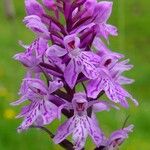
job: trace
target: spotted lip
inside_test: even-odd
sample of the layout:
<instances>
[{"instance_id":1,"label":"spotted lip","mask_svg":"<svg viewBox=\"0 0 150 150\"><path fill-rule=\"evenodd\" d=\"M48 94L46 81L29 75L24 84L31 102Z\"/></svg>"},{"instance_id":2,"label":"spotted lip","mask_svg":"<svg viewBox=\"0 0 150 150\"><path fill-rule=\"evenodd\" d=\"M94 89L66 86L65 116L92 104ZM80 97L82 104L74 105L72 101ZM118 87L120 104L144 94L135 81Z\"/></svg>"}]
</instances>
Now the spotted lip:
<instances>
[{"instance_id":1,"label":"spotted lip","mask_svg":"<svg viewBox=\"0 0 150 150\"><path fill-rule=\"evenodd\" d=\"M85 107L84 108L84 103L77 103L77 108L76 106L77 111L84 111Z\"/></svg>"}]
</instances>

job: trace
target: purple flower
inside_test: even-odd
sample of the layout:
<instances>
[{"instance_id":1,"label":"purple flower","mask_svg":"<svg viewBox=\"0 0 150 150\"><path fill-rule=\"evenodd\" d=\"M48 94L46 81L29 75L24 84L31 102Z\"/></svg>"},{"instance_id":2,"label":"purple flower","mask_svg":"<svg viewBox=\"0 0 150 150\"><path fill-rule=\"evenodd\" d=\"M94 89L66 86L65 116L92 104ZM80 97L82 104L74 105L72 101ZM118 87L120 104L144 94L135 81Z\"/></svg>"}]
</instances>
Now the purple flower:
<instances>
[{"instance_id":1,"label":"purple flower","mask_svg":"<svg viewBox=\"0 0 150 150\"><path fill-rule=\"evenodd\" d=\"M27 27L28 28L30 29L38 35L38 36L48 39L50 38L50 33L47 27L42 21L40 17L36 15L31 15L26 17L25 17L23 21Z\"/></svg>"},{"instance_id":2,"label":"purple flower","mask_svg":"<svg viewBox=\"0 0 150 150\"><path fill-rule=\"evenodd\" d=\"M44 5L49 9L54 9L55 10L56 9L56 5L54 0L42 0Z\"/></svg>"},{"instance_id":3,"label":"purple flower","mask_svg":"<svg viewBox=\"0 0 150 150\"><path fill-rule=\"evenodd\" d=\"M43 14L45 14L45 12L41 4L35 0L25 0L25 3L27 15L36 15L40 17L42 17Z\"/></svg>"},{"instance_id":4,"label":"purple flower","mask_svg":"<svg viewBox=\"0 0 150 150\"><path fill-rule=\"evenodd\" d=\"M46 50L48 45L47 44L47 40L40 38L38 38L38 39L34 41L31 45L27 46L26 46L21 43L20 44L25 48L25 52L20 53L15 55L14 58L15 59L21 62L28 70L28 75L30 72L30 74L34 72L34 73L38 74L42 71L41 70L38 65L39 65L40 62L42 62L43 54L44 54Z\"/></svg>"},{"instance_id":5,"label":"purple flower","mask_svg":"<svg viewBox=\"0 0 150 150\"><path fill-rule=\"evenodd\" d=\"M133 82L133 80L125 77L121 74L125 71L126 71L130 70L133 66L128 64L129 60L119 61L123 56L117 53L114 53L107 49L107 47L103 44L101 40L97 39L95 39L94 44L95 47L98 51L98 55L101 56L101 60L99 70L99 77L93 80L90 80L88 84L87 89L88 97L96 98L100 92L105 91L106 94L108 98L116 103L120 103L123 107L128 107L128 103L126 99L129 98L137 105L138 105L138 102L134 99L132 97L127 91L123 89L121 85L124 84L129 84Z\"/></svg>"},{"instance_id":6,"label":"purple flower","mask_svg":"<svg viewBox=\"0 0 150 150\"><path fill-rule=\"evenodd\" d=\"M116 131L112 133L108 139L106 139L104 146L107 148L105 149L112 150L117 150L119 147L124 141L124 140L128 138L128 134L131 132L133 132L134 125L131 125L127 127Z\"/></svg>"},{"instance_id":7,"label":"purple flower","mask_svg":"<svg viewBox=\"0 0 150 150\"><path fill-rule=\"evenodd\" d=\"M23 94L21 98L17 101L12 103L12 105L18 105L28 99L30 102L30 104L24 107L23 107L22 111L17 117L17 118L24 117L24 120L18 129L18 131L21 131L26 129L33 124L42 125L50 124L52 121L60 116L59 112L59 108L54 104L50 101L51 94L61 87L63 86L62 82L54 81L49 83L49 87L47 87L43 81L39 79L26 78L24 81L26 85L22 91L25 91L20 94Z\"/></svg>"},{"instance_id":8,"label":"purple flower","mask_svg":"<svg viewBox=\"0 0 150 150\"><path fill-rule=\"evenodd\" d=\"M54 45L48 48L47 53L46 51L47 56L51 56L55 54L56 56L61 57L65 55L66 55L69 57L69 61L64 72L64 77L66 81L71 88L73 88L75 84L79 74L80 73L82 72L86 77L90 79L94 79L97 78L98 74L96 66L100 60L100 57L92 52L86 51L84 51L84 49L79 48L80 43L80 39L75 35L69 35L64 38L64 42L65 48L62 48L56 45ZM69 77L68 75L69 73Z\"/></svg>"},{"instance_id":9,"label":"purple flower","mask_svg":"<svg viewBox=\"0 0 150 150\"><path fill-rule=\"evenodd\" d=\"M97 53L101 58L101 64L105 66L109 66L108 65L113 63L119 60L120 59L124 58L124 55L123 55L119 53L113 52L109 49L108 48L106 45L100 38L96 37L95 38L93 41L93 46L95 49Z\"/></svg>"},{"instance_id":10,"label":"purple flower","mask_svg":"<svg viewBox=\"0 0 150 150\"><path fill-rule=\"evenodd\" d=\"M110 16L112 11L112 7L113 3L111 2L103 1L105 2L99 2L95 9L95 12L97 12L97 14L95 14L96 18L95 21L99 26L97 30L101 36L102 35L105 39L108 39L108 36L111 35L115 36L118 35L117 32L117 28L113 26L106 23Z\"/></svg>"},{"instance_id":11,"label":"purple flower","mask_svg":"<svg viewBox=\"0 0 150 150\"><path fill-rule=\"evenodd\" d=\"M90 81L87 87L88 95L89 97L96 98L100 92L105 91L105 92L109 99L115 102L115 103L119 103L124 107L128 107L128 103L126 99L129 98L137 105L138 105L138 102L134 99L132 97L128 92L121 87L120 82L122 85L123 81L125 85L126 84L129 83L129 79L126 80L126 82L125 83L125 78L123 76L123 80L120 80L118 75L124 71L127 70L131 69L131 66L126 64L129 61L125 61L121 62L117 62L111 69L107 70L105 68L101 69L100 68L100 73L98 78Z\"/></svg>"},{"instance_id":12,"label":"purple flower","mask_svg":"<svg viewBox=\"0 0 150 150\"><path fill-rule=\"evenodd\" d=\"M72 134L72 137L75 149L80 150L83 148L86 141L87 136L89 135L97 146L99 146L103 140L104 135L103 134L101 130L100 130L96 121L95 120L94 115L91 119L87 114L87 109L91 106L93 106L93 112L99 112L105 110L109 110L111 106L111 105L106 102L101 101L101 102L96 101L88 102L86 99L86 94L84 93L76 93L74 96L74 97L71 104L67 104L65 107L68 109L73 109L74 111L74 116L72 117L64 123L59 127L56 134L54 138L54 142L57 144L64 140L65 138L71 134Z\"/></svg>"},{"instance_id":13,"label":"purple flower","mask_svg":"<svg viewBox=\"0 0 150 150\"><path fill-rule=\"evenodd\" d=\"M105 44L103 43L101 39L97 38L95 38L93 42L93 45L96 50L97 54L100 56L101 60L99 64L100 72L101 75L101 72L105 72L106 74L110 74L110 75L113 79L117 80L114 75L111 75L111 74L115 74L119 78L124 71L130 70L133 66L131 65L127 65L120 62L119 64L119 61L123 58L125 57L121 54L114 52L113 52L107 48ZM130 83L134 82L132 81L134 80L130 80ZM122 67L121 65L122 63Z\"/></svg>"},{"instance_id":14,"label":"purple flower","mask_svg":"<svg viewBox=\"0 0 150 150\"><path fill-rule=\"evenodd\" d=\"M99 112L104 111L108 111L112 108L119 109L116 105L118 103L126 108L129 107L128 101L126 100L130 99L138 106L138 102L122 87L126 84L131 84L134 80L128 78L122 75L124 72L130 70L133 66L128 64L129 60L122 60L124 55L114 52L107 47L109 43L108 36L117 36L117 28L107 23L112 11L113 3L108 1L86 0L43 0L39 2L35 0L25 0L25 4L27 15L23 21L27 27L36 34L36 39L29 45L20 44L24 47L25 51L14 56L14 58L23 64L27 71L19 92L20 99L12 103L12 105L19 105L26 101L29 103L23 107L21 112L17 117L25 118L17 130L20 131L25 130L32 126L49 131L42 126L50 124L53 120L61 118L62 114L67 117L66 121L59 127L55 135L50 131L48 132L56 144L60 143L60 145L67 149L72 149L79 150L83 149L87 138L89 135L91 137L97 147L101 149L114 150L126 139L133 126L130 126L114 132L108 139L106 137L99 125L96 115ZM111 100L100 100L103 93ZM72 133L73 144L66 139ZM79 93L79 88L82 89Z\"/></svg>"},{"instance_id":15,"label":"purple flower","mask_svg":"<svg viewBox=\"0 0 150 150\"><path fill-rule=\"evenodd\" d=\"M85 7L86 11L84 17L85 15L85 17L90 15L91 17L92 15L92 19L96 26L95 27L96 31L98 35L99 36L103 36L107 41L109 35L115 36L119 35L117 33L117 28L114 26L107 24L107 20L108 20L110 16L112 11L112 7L113 3L111 2L106 1L98 2L94 0L87 0L85 4Z\"/></svg>"}]
</instances>

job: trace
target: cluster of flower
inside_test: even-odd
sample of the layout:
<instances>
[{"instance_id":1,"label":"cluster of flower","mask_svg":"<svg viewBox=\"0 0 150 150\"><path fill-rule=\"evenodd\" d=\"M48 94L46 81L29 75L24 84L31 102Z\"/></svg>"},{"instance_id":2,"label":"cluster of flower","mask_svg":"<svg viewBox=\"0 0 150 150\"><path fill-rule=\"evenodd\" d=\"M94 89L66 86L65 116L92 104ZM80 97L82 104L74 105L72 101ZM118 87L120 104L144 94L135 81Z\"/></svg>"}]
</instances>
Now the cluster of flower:
<instances>
[{"instance_id":1,"label":"cluster of flower","mask_svg":"<svg viewBox=\"0 0 150 150\"><path fill-rule=\"evenodd\" d=\"M27 129L33 124L41 126L49 124L56 119L60 119L64 114L68 118L58 129L53 139L53 141L57 144L65 140L71 133L72 135L74 149L81 150L84 146L88 135L91 137L95 144L100 149L106 149L111 150L115 149L128 137L128 133L132 131L133 125L121 129L112 133L108 139L106 137L99 127L95 113L103 111L107 111L112 108L119 109L115 104L119 104L127 109L128 105L127 99L131 99L138 106L137 102L121 85L133 83L133 80L123 76L122 72L129 70L134 66L128 64L129 60L121 60L124 56L121 54L113 52L107 48L109 35L117 36L117 28L107 23L112 11L112 2L105 1L97 2L97 0L43 0L41 4L35 0L25 0L25 3L27 15L23 20L26 26L36 34L36 39L29 45L25 45L20 42L21 46L25 47L25 52L14 55L14 58L22 63L27 70L27 74L23 80L19 94L22 97L17 101L12 103L12 105L18 105L28 100L30 104L25 106L17 117L23 117L24 120L17 130L22 131ZM102 94L105 94L111 100L98 100ZM82 92L77 92L76 86L80 84L84 87Z\"/></svg>"}]
</instances>

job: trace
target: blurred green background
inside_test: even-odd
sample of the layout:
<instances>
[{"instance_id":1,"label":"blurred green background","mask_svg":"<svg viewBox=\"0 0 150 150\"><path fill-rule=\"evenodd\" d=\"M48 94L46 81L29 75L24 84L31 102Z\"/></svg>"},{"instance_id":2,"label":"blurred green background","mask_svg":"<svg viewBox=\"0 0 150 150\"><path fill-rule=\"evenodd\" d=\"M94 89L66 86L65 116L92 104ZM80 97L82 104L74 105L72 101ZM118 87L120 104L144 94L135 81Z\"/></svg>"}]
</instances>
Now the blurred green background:
<instances>
[{"instance_id":1,"label":"blurred green background","mask_svg":"<svg viewBox=\"0 0 150 150\"><path fill-rule=\"evenodd\" d=\"M126 58L130 58L131 62L135 66L134 69L125 74L129 77L134 78L136 82L133 85L126 87L133 95L134 97L138 99L140 104L137 108L131 103L131 107L127 110L124 109L120 111L111 110L111 112L103 112L98 115L100 120L101 126L107 135L112 131L122 127L123 122L128 115L131 115L128 123L133 123L135 126L134 132L130 136L128 140L122 145L121 150L150 150L150 103L149 99L150 95L150 78L149 80L150 74L150 52L149 48L150 40L150 10L149 8L150 4L150 0L114 0L114 4L113 13L111 18L109 22L117 26L119 30L119 37L111 38L110 42L110 46L112 50L117 51L126 55ZM24 0L14 0L14 5L16 13L16 16L14 20L9 19L8 20L4 14L4 0L0 0L0 150L46 150L50 149L55 150L61 150L60 146L55 146L45 133L37 130L33 129L24 133L18 134L16 131L17 126L22 122L14 118L15 115L18 114L21 107L17 108L13 108L8 104L18 98L17 93L19 89L20 84L25 72L24 68L17 62L12 59L13 55L23 50L18 44L18 40L21 40L28 44L34 39L34 35L27 29L22 22L23 17L25 16L24 5ZM87 143L88 150L92 150L94 146L89 139ZM49 127L52 129L56 129L56 123L61 124L56 121Z\"/></svg>"}]
</instances>

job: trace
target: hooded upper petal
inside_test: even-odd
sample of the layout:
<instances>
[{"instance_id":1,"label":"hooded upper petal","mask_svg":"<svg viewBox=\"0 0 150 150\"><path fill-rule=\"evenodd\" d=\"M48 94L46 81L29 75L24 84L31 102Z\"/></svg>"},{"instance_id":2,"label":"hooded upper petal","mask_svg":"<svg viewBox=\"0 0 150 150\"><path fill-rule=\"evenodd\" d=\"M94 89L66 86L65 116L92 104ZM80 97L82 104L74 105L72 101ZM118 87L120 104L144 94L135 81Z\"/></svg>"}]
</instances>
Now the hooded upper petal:
<instances>
[{"instance_id":1,"label":"hooded upper petal","mask_svg":"<svg viewBox=\"0 0 150 150\"><path fill-rule=\"evenodd\" d=\"M103 2L99 2L96 6L95 11L95 15L96 17L95 22L99 24L100 23L104 23L108 20L110 16L112 11L112 7L113 3L111 2L105 1L101 1Z\"/></svg>"},{"instance_id":2,"label":"hooded upper petal","mask_svg":"<svg viewBox=\"0 0 150 150\"><path fill-rule=\"evenodd\" d=\"M44 14L45 14L45 12L41 4L35 0L25 0L25 3L27 15L36 15L40 17Z\"/></svg>"},{"instance_id":3,"label":"hooded upper petal","mask_svg":"<svg viewBox=\"0 0 150 150\"><path fill-rule=\"evenodd\" d=\"M48 30L48 29L44 23L42 23L41 18L35 15L31 15L26 17L25 17L23 21L24 21L25 25L39 36L43 37L44 38L49 39L50 35L49 31Z\"/></svg>"},{"instance_id":4,"label":"hooded upper petal","mask_svg":"<svg viewBox=\"0 0 150 150\"><path fill-rule=\"evenodd\" d=\"M29 78L24 79L26 80L29 87L34 93L42 95L46 95L48 91L48 88L42 80L39 79Z\"/></svg>"},{"instance_id":5,"label":"hooded upper petal","mask_svg":"<svg viewBox=\"0 0 150 150\"><path fill-rule=\"evenodd\" d=\"M113 132L110 136L107 143L108 147L112 147L110 146L116 147L118 145L119 146L124 140L128 138L128 134L133 131L131 130L135 127L132 125L131 125L127 127L117 131Z\"/></svg>"},{"instance_id":6,"label":"hooded upper petal","mask_svg":"<svg viewBox=\"0 0 150 150\"><path fill-rule=\"evenodd\" d=\"M65 48L70 51L73 49L74 49L78 48L80 43L80 39L75 35L77 34L70 34L72 35L65 36L64 41Z\"/></svg>"}]
</instances>

